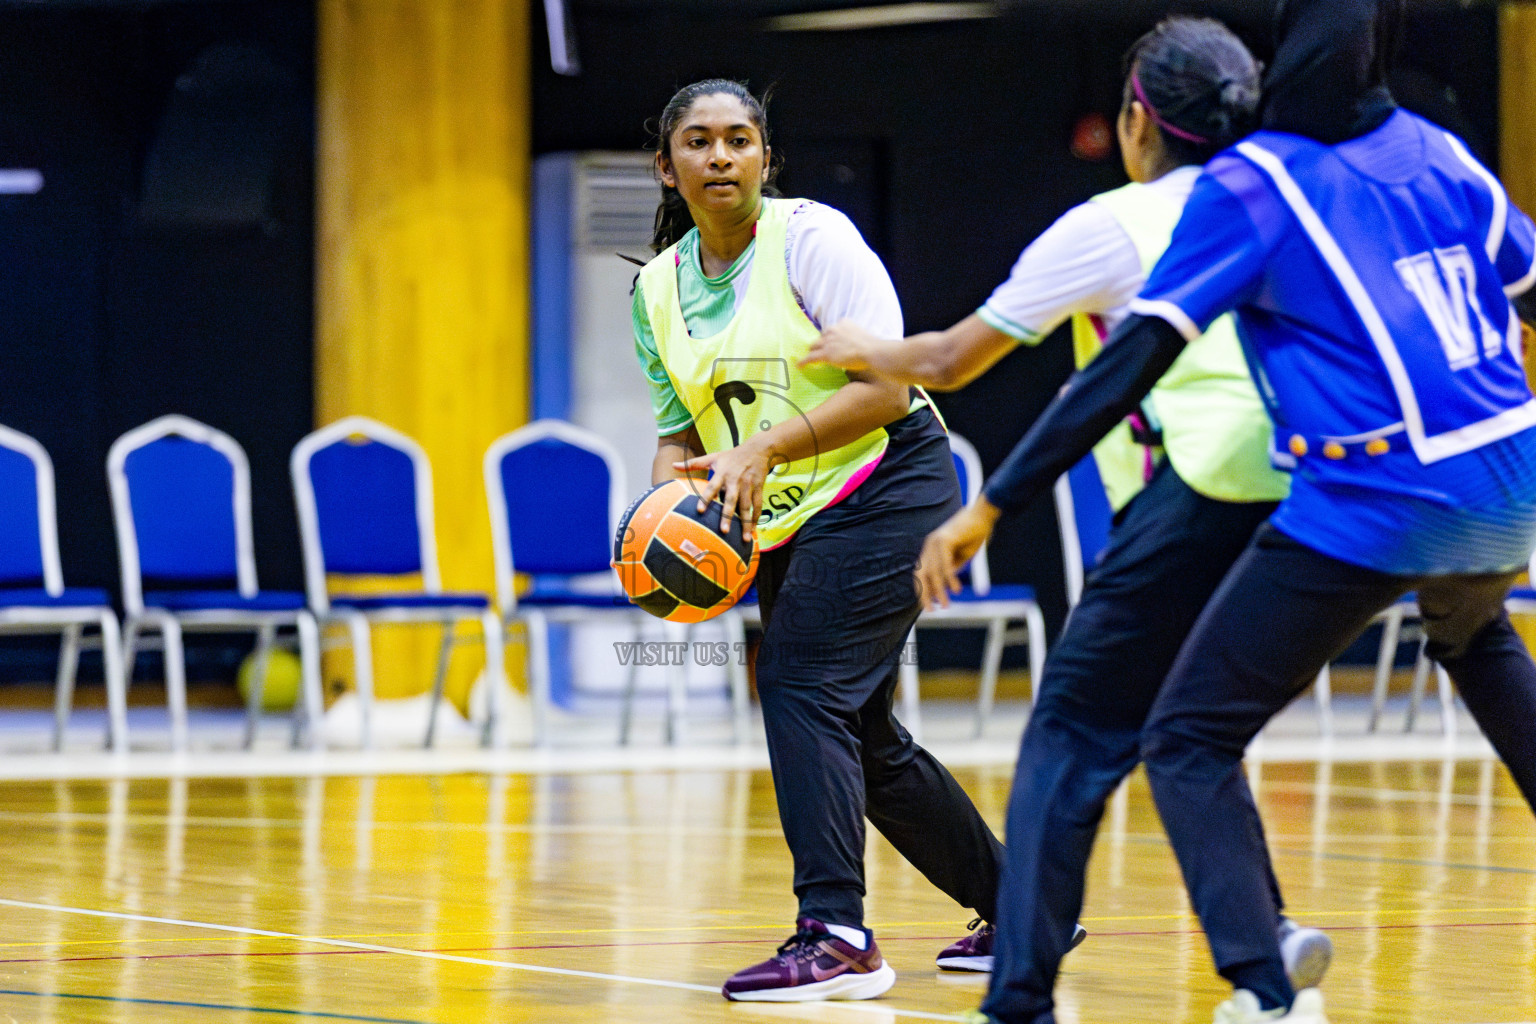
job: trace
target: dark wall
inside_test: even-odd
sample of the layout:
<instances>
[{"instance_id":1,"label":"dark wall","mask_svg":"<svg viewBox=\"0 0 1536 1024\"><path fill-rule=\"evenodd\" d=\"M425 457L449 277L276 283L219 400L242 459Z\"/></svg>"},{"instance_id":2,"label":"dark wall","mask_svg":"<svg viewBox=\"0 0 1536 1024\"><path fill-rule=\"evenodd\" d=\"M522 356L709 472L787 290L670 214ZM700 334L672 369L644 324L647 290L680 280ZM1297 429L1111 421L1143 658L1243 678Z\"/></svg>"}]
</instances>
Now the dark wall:
<instances>
[{"instance_id":1,"label":"dark wall","mask_svg":"<svg viewBox=\"0 0 1536 1024\"><path fill-rule=\"evenodd\" d=\"M264 587L300 587L302 574L286 460L289 449L312 425L312 251L314 16L310 3L223 2L143 7L0 10L0 166L39 168L46 182L37 196L0 196L0 424L37 436L52 454L57 472L61 545L66 582L117 589L117 563L104 470L108 446L121 433L165 412L185 413L226 431L244 445L252 462L259 571Z\"/></svg>"},{"instance_id":2,"label":"dark wall","mask_svg":"<svg viewBox=\"0 0 1536 1024\"><path fill-rule=\"evenodd\" d=\"M535 14L534 145L536 152L639 147L651 141L647 129L676 88L705 76L743 78L757 91L772 86L770 121L773 148L786 159L781 184L785 193L823 199L848 211L884 259L901 294L909 332L946 327L975 310L1004 278L1021 248L1072 205L1125 180L1116 153L1101 161L1078 160L1069 150L1075 124L1090 112L1113 118L1120 98L1121 54L1169 5L1141 4L1128 14L1115 4L1032 3L987 20L845 32L772 32L761 21L711 14L708 6L576 1L574 21L582 74L571 79L551 73L542 47L544 24ZM1493 11L1417 4L1404 56L1415 95L1448 119L1489 159L1496 126L1496 38ZM950 425L975 443L989 472L999 463L1071 372L1069 345L1063 330L1036 349L1016 351L968 389L938 398ZM992 549L993 578L1036 584L1053 632L1065 612L1052 504L1044 499L1000 524ZM1222 14L1262 57L1268 42L1266 3L1180 3L1178 11Z\"/></svg>"},{"instance_id":3,"label":"dark wall","mask_svg":"<svg viewBox=\"0 0 1536 1024\"><path fill-rule=\"evenodd\" d=\"M65 577L73 584L118 587L103 467L108 446L118 434L164 412L184 412L229 432L247 448L253 468L259 570L265 587L299 587L302 578L285 458L311 424L315 9L303 0L38 4L0 3L0 167L39 167L47 182L40 195L0 197L0 422L39 437L56 459ZM562 79L547 68L541 5L534 3L534 150L636 148L673 89L704 75L726 75L776 87L771 113L786 193L822 198L850 212L893 271L911 330L943 327L972 311L1006 274L1019 249L1070 205L1122 180L1116 157L1089 163L1069 155L1071 129L1085 113L1113 114L1119 95L1119 55L1163 6L1146 0L1123 4L1024 3L1000 19L847 33L771 33L724 2L571 0L582 76ZM1492 10L1416 2L1398 88L1492 159L1496 136L1496 35ZM1057 339L1013 355L966 391L940 399L952 425L977 443L988 469L996 465L1070 371L1067 348ZM1053 513L1045 500L1004 524L992 551L997 578L1037 583L1054 626L1063 609ZM1258 0L1181 4L1226 14L1259 51L1267 36Z\"/></svg>"}]
</instances>

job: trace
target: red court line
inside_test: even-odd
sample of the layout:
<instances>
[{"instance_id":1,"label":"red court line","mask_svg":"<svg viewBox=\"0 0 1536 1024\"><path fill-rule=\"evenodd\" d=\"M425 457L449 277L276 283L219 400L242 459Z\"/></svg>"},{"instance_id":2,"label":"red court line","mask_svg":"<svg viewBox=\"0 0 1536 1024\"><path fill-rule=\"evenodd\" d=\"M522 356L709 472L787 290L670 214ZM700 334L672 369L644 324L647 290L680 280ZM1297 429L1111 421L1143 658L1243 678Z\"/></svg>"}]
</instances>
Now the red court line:
<instances>
[{"instance_id":1,"label":"red court line","mask_svg":"<svg viewBox=\"0 0 1536 1024\"><path fill-rule=\"evenodd\" d=\"M297 950L260 952L226 951L172 954L148 954L103 956L0 959L1 964L72 963L200 958L244 958L359 955L381 955L381 950ZM547 944L491 947L454 947L430 949L422 952L455 954L569 949L576 950L741 944L763 944L772 940L753 938L682 941ZM1429 924L1343 925L1320 928L1327 932L1407 930L1432 930L1458 928L1536 927L1536 921L1508 922L1452 922ZM1200 928L1135 931L1090 931L1090 938L1137 937L1204 934ZM896 942L942 942L952 940L954 935L941 936L887 936L878 940L889 945Z\"/></svg>"}]
</instances>

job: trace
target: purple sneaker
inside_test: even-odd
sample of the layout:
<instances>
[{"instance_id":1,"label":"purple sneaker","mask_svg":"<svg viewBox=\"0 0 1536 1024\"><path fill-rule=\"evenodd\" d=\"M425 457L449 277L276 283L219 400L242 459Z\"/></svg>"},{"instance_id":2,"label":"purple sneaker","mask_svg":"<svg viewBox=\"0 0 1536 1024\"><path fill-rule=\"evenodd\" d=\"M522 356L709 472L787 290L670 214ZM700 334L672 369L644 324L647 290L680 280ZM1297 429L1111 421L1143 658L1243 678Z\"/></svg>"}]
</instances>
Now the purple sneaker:
<instances>
[{"instance_id":1,"label":"purple sneaker","mask_svg":"<svg viewBox=\"0 0 1536 1024\"><path fill-rule=\"evenodd\" d=\"M831 934L821 922L808 918L799 918L796 934L779 947L773 958L738 972L726 981L721 992L728 1000L788 1002L828 1000L858 1000L878 997L891 988L896 974L884 961L872 938L868 950L861 950Z\"/></svg>"},{"instance_id":2,"label":"purple sneaker","mask_svg":"<svg viewBox=\"0 0 1536 1024\"><path fill-rule=\"evenodd\" d=\"M969 934L946 947L939 953L936 962L940 969L953 971L988 972L993 971L995 928L978 917L968 925Z\"/></svg>"},{"instance_id":3,"label":"purple sneaker","mask_svg":"<svg viewBox=\"0 0 1536 1024\"><path fill-rule=\"evenodd\" d=\"M943 970L987 973L993 971L994 957L995 928L978 917L968 925L970 934L949 945L940 952L936 960L937 966ZM1076 948L1087 936L1086 930L1080 925L1075 925L1069 949Z\"/></svg>"}]
</instances>

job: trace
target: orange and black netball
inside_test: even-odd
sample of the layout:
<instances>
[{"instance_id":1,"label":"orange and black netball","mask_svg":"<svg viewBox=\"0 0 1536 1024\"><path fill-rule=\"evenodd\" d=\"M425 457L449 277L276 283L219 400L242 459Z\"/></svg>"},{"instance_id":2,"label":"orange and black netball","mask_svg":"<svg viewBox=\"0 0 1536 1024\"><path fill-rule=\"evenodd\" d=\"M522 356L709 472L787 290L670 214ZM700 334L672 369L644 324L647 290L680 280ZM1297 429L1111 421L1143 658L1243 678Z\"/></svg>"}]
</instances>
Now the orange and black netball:
<instances>
[{"instance_id":1,"label":"orange and black netball","mask_svg":"<svg viewBox=\"0 0 1536 1024\"><path fill-rule=\"evenodd\" d=\"M631 602L651 614L670 621L688 623L707 621L734 606L751 586L758 564L756 540L745 540L739 519L733 520L727 533L720 532L723 506L716 500L702 514L697 511L699 497L687 481L671 480L654 486L627 508L618 526L612 563Z\"/></svg>"}]
</instances>

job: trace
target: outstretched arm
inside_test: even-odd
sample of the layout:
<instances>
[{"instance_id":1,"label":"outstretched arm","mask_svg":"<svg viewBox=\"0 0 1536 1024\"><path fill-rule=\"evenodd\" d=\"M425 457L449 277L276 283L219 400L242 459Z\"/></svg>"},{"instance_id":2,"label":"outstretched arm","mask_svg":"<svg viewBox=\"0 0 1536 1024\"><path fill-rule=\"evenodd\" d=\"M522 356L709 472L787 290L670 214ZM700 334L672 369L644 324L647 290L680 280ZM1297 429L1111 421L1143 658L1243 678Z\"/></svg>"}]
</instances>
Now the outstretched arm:
<instances>
[{"instance_id":1,"label":"outstretched arm","mask_svg":"<svg viewBox=\"0 0 1536 1024\"><path fill-rule=\"evenodd\" d=\"M982 307L947 329L895 340L832 317L818 322L831 325L812 346L803 363L825 362L851 370L865 370L881 378L943 390L960 389L983 374L1018 345L1034 346L1074 313L1102 313L1119 309L1136 297L1146 278L1139 253L1121 225L1100 203L1088 202L1069 210L1019 255L1007 279L995 289Z\"/></svg>"},{"instance_id":2,"label":"outstretched arm","mask_svg":"<svg viewBox=\"0 0 1536 1024\"><path fill-rule=\"evenodd\" d=\"M959 590L958 571L987 539L1001 514L1021 507L1051 485L1055 479L1086 455L1105 434L1131 412L1176 359L1186 344L1184 337L1165 320L1132 315L1119 327L1101 352L1084 370L1075 375L988 481L982 495L928 537L919 563L918 578L925 604L947 604L948 594Z\"/></svg>"},{"instance_id":3,"label":"outstretched arm","mask_svg":"<svg viewBox=\"0 0 1536 1024\"><path fill-rule=\"evenodd\" d=\"M974 313L946 330L924 333L897 340L880 339L850 320L841 321L822 332L799 365L826 363L851 371L864 371L879 379L944 391L960 389L980 376L1018 345L1018 340L992 327Z\"/></svg>"}]
</instances>

